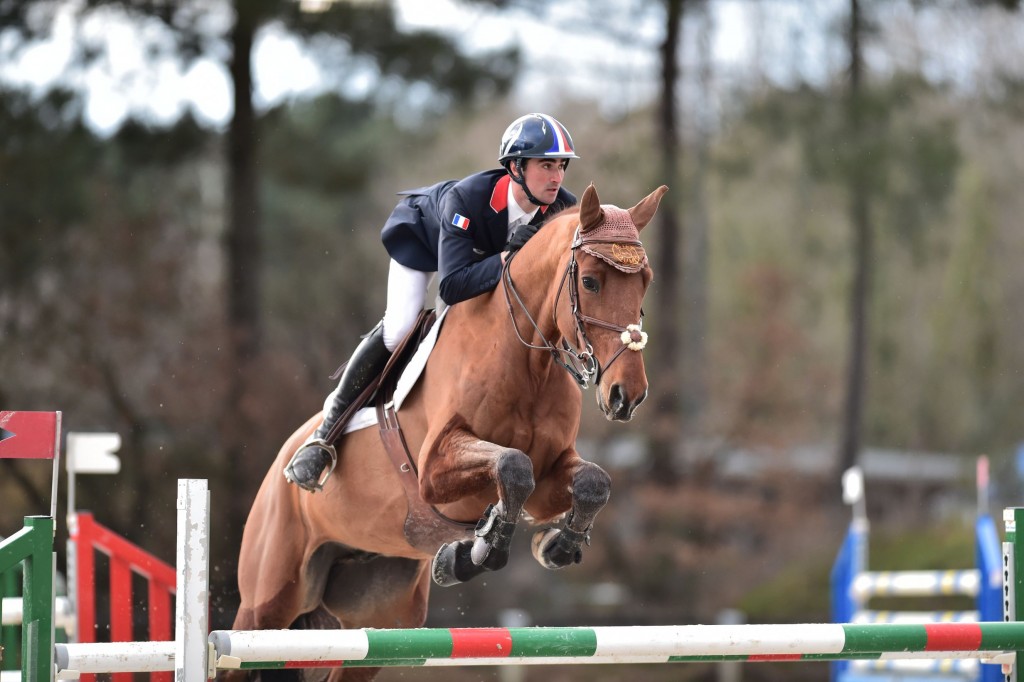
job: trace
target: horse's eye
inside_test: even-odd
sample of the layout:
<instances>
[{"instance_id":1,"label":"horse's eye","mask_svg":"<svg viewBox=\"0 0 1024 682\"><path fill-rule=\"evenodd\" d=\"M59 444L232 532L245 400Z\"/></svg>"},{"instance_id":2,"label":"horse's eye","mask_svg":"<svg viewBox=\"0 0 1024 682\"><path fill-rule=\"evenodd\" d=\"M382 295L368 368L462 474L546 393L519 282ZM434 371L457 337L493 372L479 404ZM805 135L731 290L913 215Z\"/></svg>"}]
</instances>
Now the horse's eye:
<instances>
[{"instance_id":1,"label":"horse's eye","mask_svg":"<svg viewBox=\"0 0 1024 682\"><path fill-rule=\"evenodd\" d=\"M600 288L600 285L596 278L588 276L584 276L582 279L582 282L585 289L592 292L598 292Z\"/></svg>"}]
</instances>

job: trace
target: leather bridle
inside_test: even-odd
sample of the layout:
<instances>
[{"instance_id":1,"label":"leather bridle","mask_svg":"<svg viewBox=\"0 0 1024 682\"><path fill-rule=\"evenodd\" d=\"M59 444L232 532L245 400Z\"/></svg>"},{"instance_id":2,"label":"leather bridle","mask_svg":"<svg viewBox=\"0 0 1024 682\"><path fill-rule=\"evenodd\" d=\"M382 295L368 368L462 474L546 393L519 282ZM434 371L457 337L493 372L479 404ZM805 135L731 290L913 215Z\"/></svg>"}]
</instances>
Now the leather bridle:
<instances>
[{"instance_id":1,"label":"leather bridle","mask_svg":"<svg viewBox=\"0 0 1024 682\"><path fill-rule=\"evenodd\" d=\"M550 351L557 364L565 368L582 389L588 388L591 383L599 384L602 374L627 350L641 352L646 344L647 334L642 331L642 317L637 323L623 326L586 315L580 310L579 283L579 268L575 252L582 246L592 244L615 244L642 247L641 242L634 240L619 240L587 239L577 226L570 249L571 255L561 278L553 309L552 316L557 328L558 303L563 291L568 289L568 300L576 328L575 347L563 338L561 348L550 342L541 330L526 306L515 286L510 273L510 264L519 251L511 253L504 263L502 275L504 284L506 302L513 327L520 342L527 348ZM592 325L619 333L623 344L603 366L595 356L585 326ZM512 296L543 342L541 346L525 341L518 327L512 304Z\"/></svg>"}]
</instances>

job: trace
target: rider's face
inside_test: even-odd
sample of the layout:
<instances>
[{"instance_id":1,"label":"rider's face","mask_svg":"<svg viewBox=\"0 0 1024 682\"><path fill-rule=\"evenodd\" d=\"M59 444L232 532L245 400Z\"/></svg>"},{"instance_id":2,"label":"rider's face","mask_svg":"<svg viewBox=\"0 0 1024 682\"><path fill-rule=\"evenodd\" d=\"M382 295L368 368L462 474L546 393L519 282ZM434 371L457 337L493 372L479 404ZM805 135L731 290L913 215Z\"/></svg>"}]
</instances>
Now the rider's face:
<instances>
[{"instance_id":1,"label":"rider's face","mask_svg":"<svg viewBox=\"0 0 1024 682\"><path fill-rule=\"evenodd\" d=\"M532 194L541 201L547 204L553 203L563 182L567 163L567 159L525 159L523 165L523 173L526 184Z\"/></svg>"}]
</instances>

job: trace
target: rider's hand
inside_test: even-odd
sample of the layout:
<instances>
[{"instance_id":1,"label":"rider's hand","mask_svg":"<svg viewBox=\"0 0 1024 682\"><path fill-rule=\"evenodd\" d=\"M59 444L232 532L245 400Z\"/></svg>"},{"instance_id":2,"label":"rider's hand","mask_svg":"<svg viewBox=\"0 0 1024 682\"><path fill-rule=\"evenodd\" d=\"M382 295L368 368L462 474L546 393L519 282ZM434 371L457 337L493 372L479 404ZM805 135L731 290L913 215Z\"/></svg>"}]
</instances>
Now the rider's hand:
<instances>
[{"instance_id":1,"label":"rider's hand","mask_svg":"<svg viewBox=\"0 0 1024 682\"><path fill-rule=\"evenodd\" d=\"M505 246L505 250L511 253L517 251L540 229L539 225L524 224L518 227Z\"/></svg>"}]
</instances>

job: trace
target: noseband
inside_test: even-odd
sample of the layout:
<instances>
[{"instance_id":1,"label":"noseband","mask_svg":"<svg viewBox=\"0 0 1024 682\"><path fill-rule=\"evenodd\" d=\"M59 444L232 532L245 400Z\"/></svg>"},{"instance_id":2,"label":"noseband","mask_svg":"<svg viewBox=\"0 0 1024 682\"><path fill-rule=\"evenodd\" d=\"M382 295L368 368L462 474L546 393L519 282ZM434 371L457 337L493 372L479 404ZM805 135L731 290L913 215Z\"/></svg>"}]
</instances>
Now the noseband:
<instances>
[{"instance_id":1,"label":"noseband","mask_svg":"<svg viewBox=\"0 0 1024 682\"><path fill-rule=\"evenodd\" d=\"M510 264L519 251L511 254L505 261L502 272L507 306L514 330L521 343L528 348L550 351L556 363L565 368L582 389L588 388L591 383L598 384L602 375L626 350L641 352L647 343L647 334L642 331L642 318L635 324L630 324L625 327L583 314L580 308L578 285L579 270L576 255L576 250L585 245L598 244L613 244L639 247L643 245L639 241L618 239L614 240L592 239L588 240L577 227L570 249L570 258L561 278L553 309L552 317L557 327L557 309L562 293L567 287L569 304L576 326L576 348L563 338L561 349L547 339L530 313L514 285L510 272ZM619 333L622 344L604 366L594 355L586 330L588 324ZM518 327L512 305L512 295L542 341L542 345L534 345L524 339Z\"/></svg>"}]
</instances>

